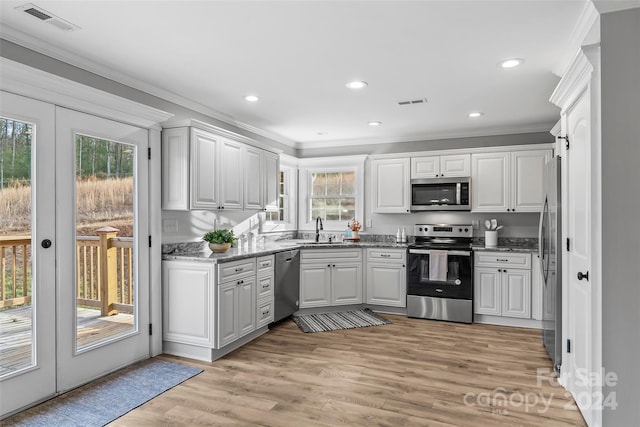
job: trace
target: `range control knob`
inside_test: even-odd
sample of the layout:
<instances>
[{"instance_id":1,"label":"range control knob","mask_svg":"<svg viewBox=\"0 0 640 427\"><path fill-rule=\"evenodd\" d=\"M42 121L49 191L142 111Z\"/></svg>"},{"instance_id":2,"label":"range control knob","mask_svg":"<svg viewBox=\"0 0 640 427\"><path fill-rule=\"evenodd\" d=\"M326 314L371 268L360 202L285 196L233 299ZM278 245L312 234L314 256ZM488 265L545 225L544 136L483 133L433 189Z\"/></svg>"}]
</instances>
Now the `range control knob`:
<instances>
[{"instance_id":1,"label":"range control knob","mask_svg":"<svg viewBox=\"0 0 640 427\"><path fill-rule=\"evenodd\" d=\"M468 228L465 228L464 231L467 232L468 232Z\"/></svg>"}]
</instances>

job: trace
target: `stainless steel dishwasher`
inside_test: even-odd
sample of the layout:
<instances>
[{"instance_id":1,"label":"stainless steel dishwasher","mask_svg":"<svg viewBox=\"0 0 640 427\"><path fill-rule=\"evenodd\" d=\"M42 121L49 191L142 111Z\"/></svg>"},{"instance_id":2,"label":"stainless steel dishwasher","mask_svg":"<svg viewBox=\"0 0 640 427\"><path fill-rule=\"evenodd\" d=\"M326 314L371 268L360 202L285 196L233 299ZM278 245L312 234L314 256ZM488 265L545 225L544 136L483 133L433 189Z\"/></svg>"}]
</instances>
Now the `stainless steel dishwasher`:
<instances>
[{"instance_id":1,"label":"stainless steel dishwasher","mask_svg":"<svg viewBox=\"0 0 640 427\"><path fill-rule=\"evenodd\" d=\"M298 310L299 300L299 278L300 258L299 249L276 253L275 258L274 315L274 322L279 321L289 316Z\"/></svg>"}]
</instances>

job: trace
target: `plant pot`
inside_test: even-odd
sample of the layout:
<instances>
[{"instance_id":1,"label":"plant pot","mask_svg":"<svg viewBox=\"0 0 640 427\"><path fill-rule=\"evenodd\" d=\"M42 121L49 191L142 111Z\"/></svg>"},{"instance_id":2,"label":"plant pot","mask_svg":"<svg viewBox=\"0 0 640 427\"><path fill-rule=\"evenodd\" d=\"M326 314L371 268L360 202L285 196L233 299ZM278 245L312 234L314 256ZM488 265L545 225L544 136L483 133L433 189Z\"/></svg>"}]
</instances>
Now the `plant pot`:
<instances>
[{"instance_id":1,"label":"plant pot","mask_svg":"<svg viewBox=\"0 0 640 427\"><path fill-rule=\"evenodd\" d=\"M230 247L232 243L225 243L221 244L209 243L209 247L212 252L217 253L223 253L227 251Z\"/></svg>"}]
</instances>

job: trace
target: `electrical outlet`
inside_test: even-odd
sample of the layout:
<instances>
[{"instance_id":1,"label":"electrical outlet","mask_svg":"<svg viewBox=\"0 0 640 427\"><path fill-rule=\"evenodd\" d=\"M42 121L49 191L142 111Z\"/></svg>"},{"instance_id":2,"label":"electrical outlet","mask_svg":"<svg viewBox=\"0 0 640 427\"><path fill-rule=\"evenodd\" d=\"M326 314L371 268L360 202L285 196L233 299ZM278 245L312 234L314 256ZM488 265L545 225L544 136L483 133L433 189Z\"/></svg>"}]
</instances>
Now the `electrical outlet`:
<instances>
[{"instance_id":1,"label":"electrical outlet","mask_svg":"<svg viewBox=\"0 0 640 427\"><path fill-rule=\"evenodd\" d=\"M477 220L472 220L472 225L473 229L478 229L479 227L479 220L475 219Z\"/></svg>"},{"instance_id":2,"label":"electrical outlet","mask_svg":"<svg viewBox=\"0 0 640 427\"><path fill-rule=\"evenodd\" d=\"M175 233L178 232L178 223L176 218L166 218L162 220L162 226L163 232L171 233Z\"/></svg>"},{"instance_id":3,"label":"electrical outlet","mask_svg":"<svg viewBox=\"0 0 640 427\"><path fill-rule=\"evenodd\" d=\"M367 228L371 228L372 226L372 221L369 217L366 221L366 226Z\"/></svg>"}]
</instances>

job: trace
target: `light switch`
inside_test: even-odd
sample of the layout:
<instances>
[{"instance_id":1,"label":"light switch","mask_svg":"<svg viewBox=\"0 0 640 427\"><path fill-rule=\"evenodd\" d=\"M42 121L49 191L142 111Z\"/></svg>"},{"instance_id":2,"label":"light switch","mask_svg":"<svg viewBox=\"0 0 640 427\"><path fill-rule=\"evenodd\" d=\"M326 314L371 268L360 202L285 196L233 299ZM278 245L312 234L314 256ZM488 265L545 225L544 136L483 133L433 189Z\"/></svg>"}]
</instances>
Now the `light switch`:
<instances>
[{"instance_id":1,"label":"light switch","mask_svg":"<svg viewBox=\"0 0 640 427\"><path fill-rule=\"evenodd\" d=\"M163 232L171 233L175 233L178 232L178 223L176 218L167 218L163 219L162 224Z\"/></svg>"}]
</instances>

